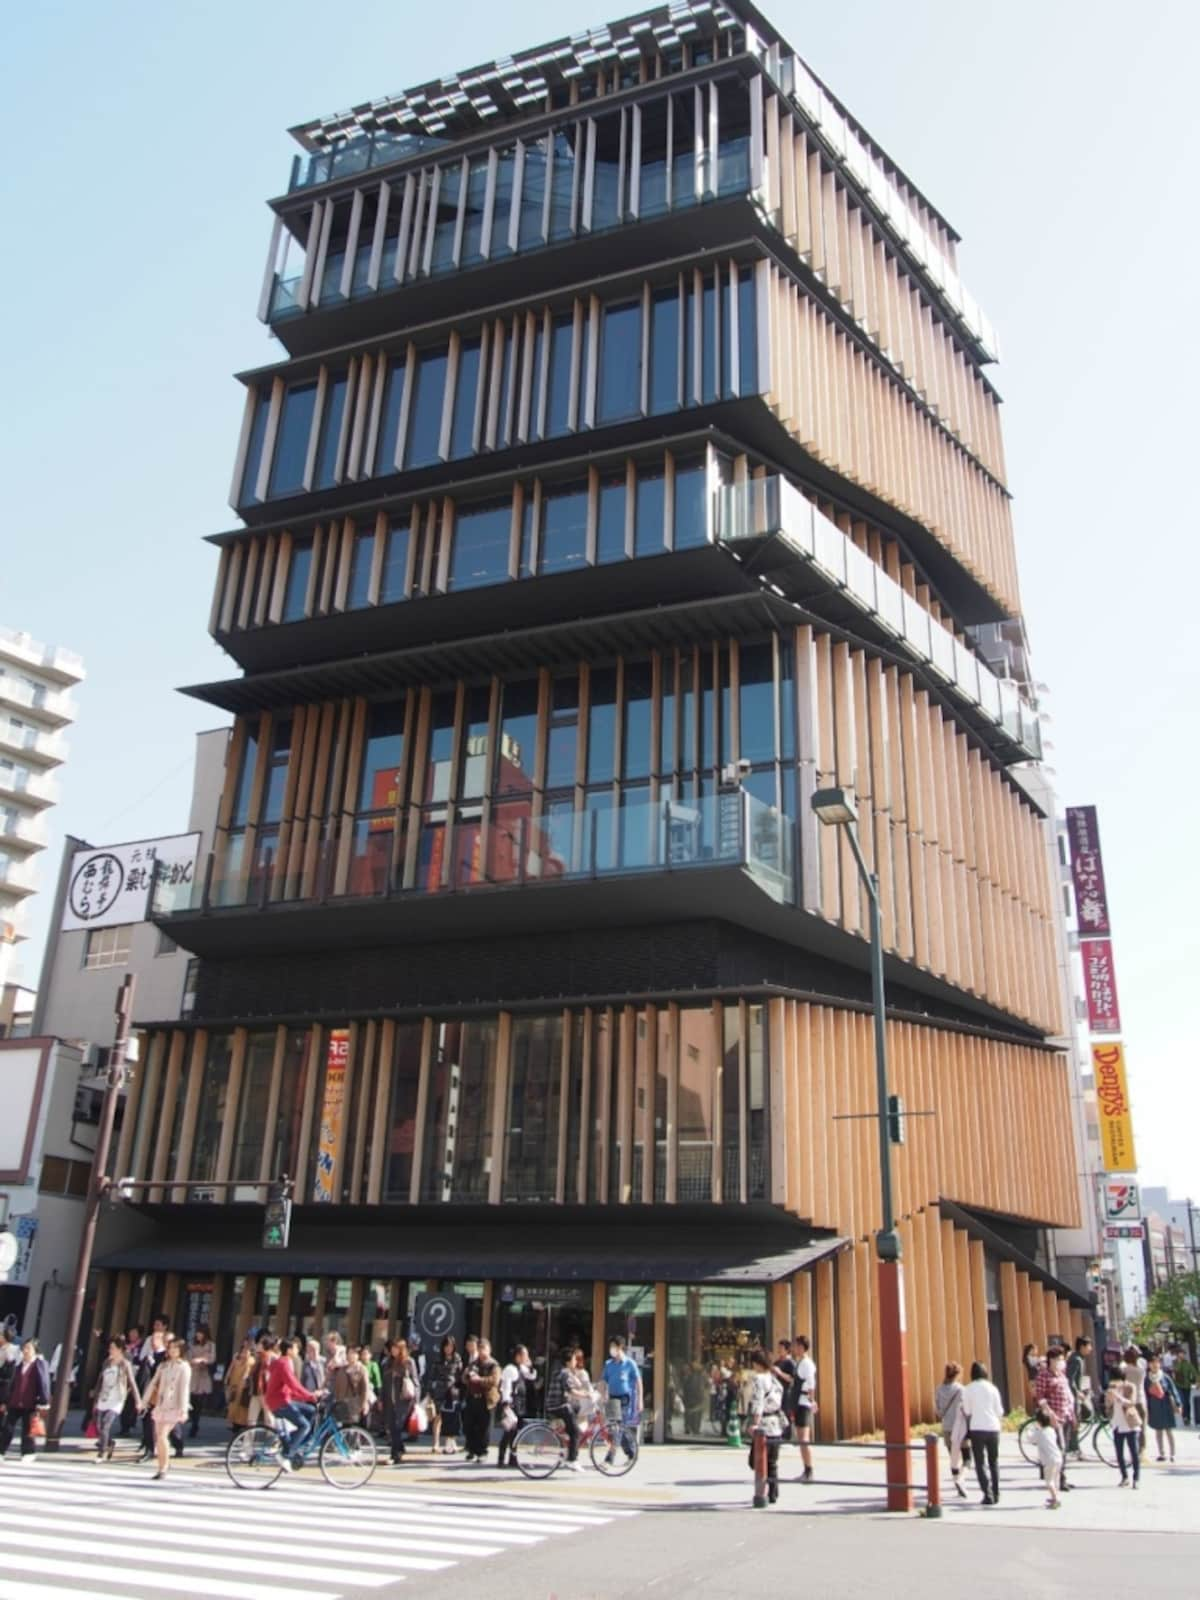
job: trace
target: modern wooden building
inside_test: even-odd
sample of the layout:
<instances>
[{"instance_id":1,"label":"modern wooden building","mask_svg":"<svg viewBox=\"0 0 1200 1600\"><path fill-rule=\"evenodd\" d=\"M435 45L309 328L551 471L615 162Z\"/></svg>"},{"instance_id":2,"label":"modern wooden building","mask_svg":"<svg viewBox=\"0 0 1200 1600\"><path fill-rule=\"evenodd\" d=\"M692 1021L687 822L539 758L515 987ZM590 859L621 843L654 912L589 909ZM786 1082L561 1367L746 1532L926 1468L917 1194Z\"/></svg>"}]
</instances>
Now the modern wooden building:
<instances>
[{"instance_id":1,"label":"modern wooden building","mask_svg":"<svg viewBox=\"0 0 1200 1600\"><path fill-rule=\"evenodd\" d=\"M595 1350L625 1329L645 1366L660 1438L707 1432L706 1369L787 1332L813 1335L826 1431L857 1434L881 1416L871 1253L877 1184L869 987L866 909L851 857L809 809L814 787L853 785L883 893L893 1086L916 1111L896 1160L915 1412L928 1416L944 1360L989 1357L1019 1395L1020 1344L1082 1327L1085 1303L1045 1271L1044 1230L1075 1221L1077 1194L1060 1023L1044 819L1019 776L1040 754L1037 710L996 639L1022 630L990 326L959 277L955 231L753 7L738 0L685 0L294 129L303 150L280 197L259 308L286 359L242 375L247 403L231 493L240 525L221 535L211 630L241 674L186 691L234 716L217 845L191 900L162 908L162 926L199 960L190 1014L152 1030L121 1132L119 1170L146 1182L139 1239L107 1253L98 1316L108 1322L202 1305L224 1346L250 1325L341 1329L375 1341L402 1325L428 1285L459 1292L474 1326L549 1361L569 1337ZM258 1183L288 1174L298 1202L287 1252L262 1249Z\"/></svg>"}]
</instances>

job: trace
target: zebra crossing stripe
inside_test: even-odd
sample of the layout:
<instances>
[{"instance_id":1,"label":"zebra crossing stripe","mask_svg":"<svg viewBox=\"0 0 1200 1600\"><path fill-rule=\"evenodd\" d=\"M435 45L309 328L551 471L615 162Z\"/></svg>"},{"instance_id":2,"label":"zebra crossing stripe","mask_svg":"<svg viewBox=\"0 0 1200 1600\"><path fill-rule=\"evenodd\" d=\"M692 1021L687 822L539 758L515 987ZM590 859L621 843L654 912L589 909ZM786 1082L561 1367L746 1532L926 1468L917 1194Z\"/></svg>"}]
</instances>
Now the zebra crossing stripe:
<instances>
[{"instance_id":1,"label":"zebra crossing stripe","mask_svg":"<svg viewBox=\"0 0 1200 1600\"><path fill-rule=\"evenodd\" d=\"M87 1581L93 1579L101 1570L105 1582L177 1592L196 1600L196 1579L190 1574L156 1568L123 1566L105 1554L102 1563L93 1543L89 1548L91 1560L75 1561L27 1554L22 1550L5 1550L4 1559L7 1571ZM224 1579L205 1576L203 1589L206 1600L272 1600L297 1600L298 1594L305 1600L342 1600L339 1592L298 1589L295 1581L288 1587L232 1582ZM87 1590L72 1589L75 1599ZM118 1600L131 1600L127 1593ZM152 1559L159 1559L156 1550Z\"/></svg>"},{"instance_id":2,"label":"zebra crossing stripe","mask_svg":"<svg viewBox=\"0 0 1200 1600\"><path fill-rule=\"evenodd\" d=\"M0 1600L79 1600L80 1591L75 1587L26 1583L9 1579L0 1579ZM87 1594L87 1600L130 1600L130 1596L89 1590Z\"/></svg>"}]
</instances>

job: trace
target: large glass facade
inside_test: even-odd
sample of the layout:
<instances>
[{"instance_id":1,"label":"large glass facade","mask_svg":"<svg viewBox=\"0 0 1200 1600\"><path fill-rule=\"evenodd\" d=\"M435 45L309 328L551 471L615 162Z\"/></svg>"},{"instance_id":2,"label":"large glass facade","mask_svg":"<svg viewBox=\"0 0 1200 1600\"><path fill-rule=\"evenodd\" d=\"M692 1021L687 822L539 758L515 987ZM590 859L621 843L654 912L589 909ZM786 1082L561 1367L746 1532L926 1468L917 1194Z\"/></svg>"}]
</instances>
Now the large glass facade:
<instances>
[{"instance_id":1,"label":"large glass facade","mask_svg":"<svg viewBox=\"0 0 1200 1600\"><path fill-rule=\"evenodd\" d=\"M731 1410L746 1412L741 1396L751 1350L768 1342L768 1290L763 1286L687 1285L668 1288L667 1356L668 1360L666 1432L667 1439L700 1441L723 1437Z\"/></svg>"}]
</instances>

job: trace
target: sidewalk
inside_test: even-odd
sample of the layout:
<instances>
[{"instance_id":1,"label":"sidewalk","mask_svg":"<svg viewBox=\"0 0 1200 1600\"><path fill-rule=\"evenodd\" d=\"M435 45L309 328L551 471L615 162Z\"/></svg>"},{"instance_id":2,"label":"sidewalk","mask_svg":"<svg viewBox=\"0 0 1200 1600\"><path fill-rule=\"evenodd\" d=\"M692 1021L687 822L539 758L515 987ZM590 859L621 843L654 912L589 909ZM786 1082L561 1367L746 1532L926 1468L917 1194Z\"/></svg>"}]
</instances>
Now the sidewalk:
<instances>
[{"instance_id":1,"label":"sidewalk","mask_svg":"<svg viewBox=\"0 0 1200 1600\"><path fill-rule=\"evenodd\" d=\"M384 1442L378 1441L381 1461L371 1488L394 1487L397 1493L435 1488L441 1494L526 1495L648 1509L731 1510L750 1506L752 1483L745 1446L646 1446L631 1473L619 1479L606 1478L588 1466L582 1474L557 1473L550 1480L530 1481L516 1471L492 1465L476 1466L457 1456L432 1455L425 1441L411 1446L402 1467L390 1467ZM963 1474L968 1499L955 1497L945 1454L942 1458L943 1527L952 1523L1118 1532L1180 1533L1196 1530L1196 1493L1200 1480L1200 1432L1183 1429L1176 1434L1177 1465L1156 1464L1151 1443L1139 1492L1118 1488L1118 1473L1091 1456L1071 1465L1069 1479L1075 1486L1058 1511L1046 1511L1040 1476L1020 1455L1015 1436L1004 1435L1001 1448L1001 1503L984 1509L973 1474ZM882 1450L815 1445L816 1482L802 1486L798 1451L785 1443L781 1455L781 1495L778 1511L807 1516L899 1520L884 1509ZM222 1421L205 1419L198 1440L188 1442L184 1459L172 1463L172 1470L221 1475L228 1431ZM38 1463L52 1471L57 1461L79 1461L94 1453L94 1443L75 1432L63 1438L61 1452ZM911 1457L917 1511L926 1504L924 1455L915 1451ZM119 1442L113 1464L126 1463L133 1474L140 1443L134 1436Z\"/></svg>"}]
</instances>

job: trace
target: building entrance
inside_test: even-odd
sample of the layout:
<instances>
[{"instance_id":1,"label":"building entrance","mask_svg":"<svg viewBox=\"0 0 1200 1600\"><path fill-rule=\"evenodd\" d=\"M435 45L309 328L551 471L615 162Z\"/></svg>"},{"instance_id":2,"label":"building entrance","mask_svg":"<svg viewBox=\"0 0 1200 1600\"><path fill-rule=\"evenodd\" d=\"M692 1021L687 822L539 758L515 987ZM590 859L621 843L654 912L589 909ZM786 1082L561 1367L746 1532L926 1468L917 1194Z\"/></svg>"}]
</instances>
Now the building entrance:
<instances>
[{"instance_id":1,"label":"building entrance","mask_svg":"<svg viewBox=\"0 0 1200 1600\"><path fill-rule=\"evenodd\" d=\"M548 1379L561 1364L563 1351L578 1343L591 1363L593 1284L529 1284L497 1283L493 1328L494 1355L502 1364L508 1361L516 1344L527 1346L539 1380L536 1394L529 1399L530 1413L543 1411Z\"/></svg>"}]
</instances>

